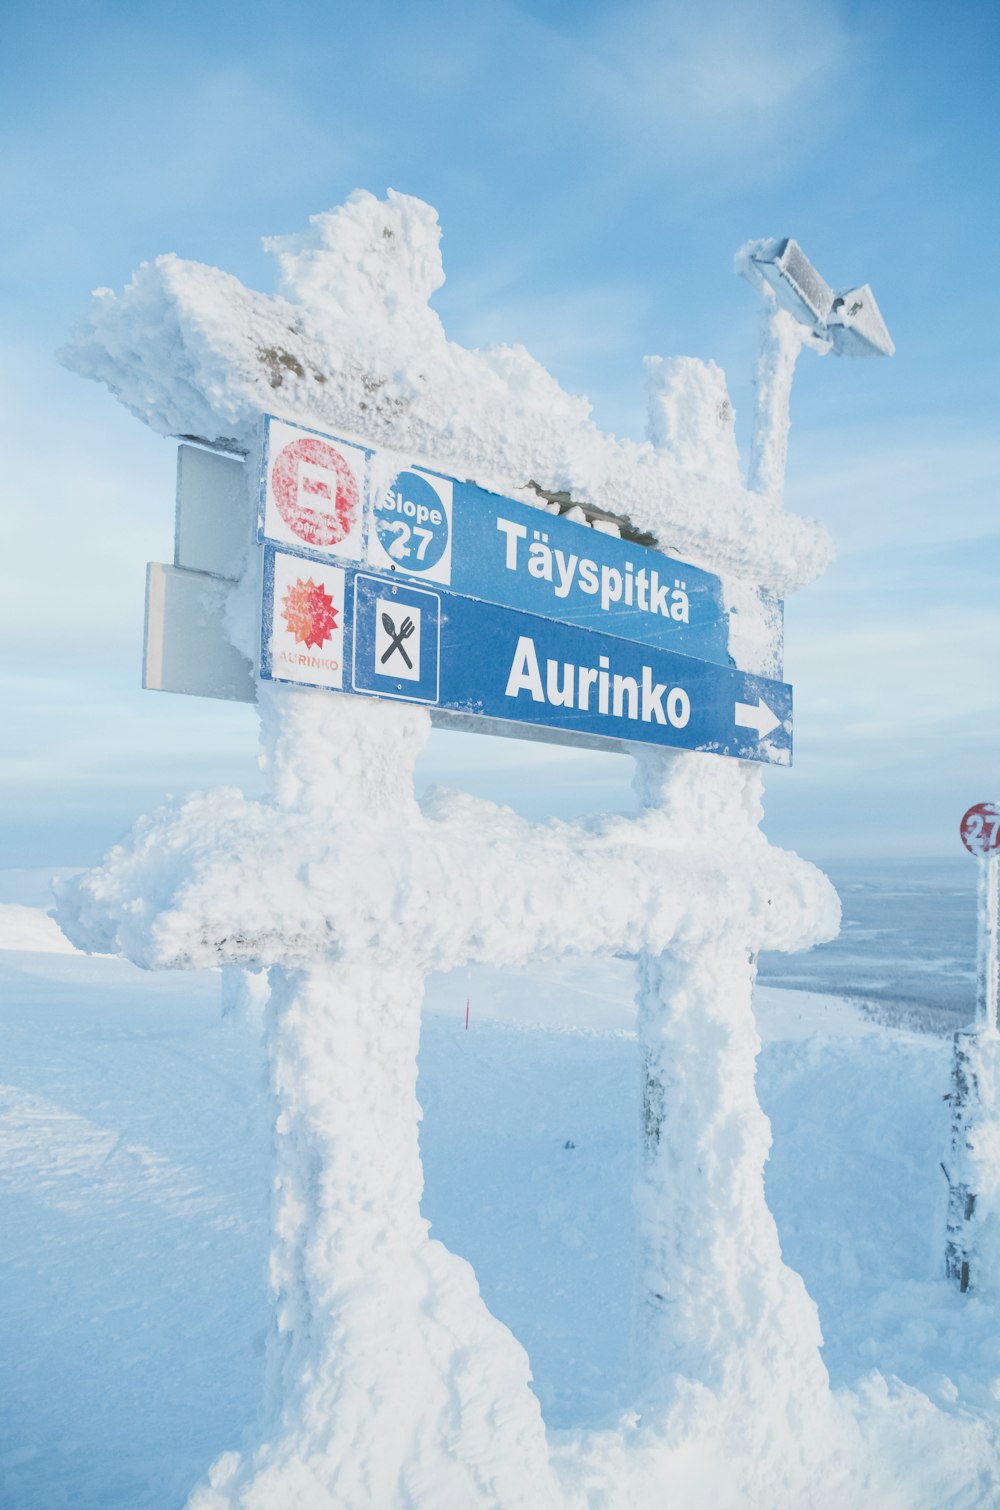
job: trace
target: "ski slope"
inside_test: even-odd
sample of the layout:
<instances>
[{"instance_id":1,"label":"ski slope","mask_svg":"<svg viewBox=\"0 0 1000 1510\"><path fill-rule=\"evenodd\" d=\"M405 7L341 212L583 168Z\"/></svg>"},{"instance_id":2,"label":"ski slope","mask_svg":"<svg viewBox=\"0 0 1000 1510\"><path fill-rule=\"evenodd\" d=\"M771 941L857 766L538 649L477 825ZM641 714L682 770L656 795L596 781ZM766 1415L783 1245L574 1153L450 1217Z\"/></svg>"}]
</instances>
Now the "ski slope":
<instances>
[{"instance_id":1,"label":"ski slope","mask_svg":"<svg viewBox=\"0 0 1000 1510\"><path fill-rule=\"evenodd\" d=\"M74 953L38 903L39 886L20 883L25 901L0 904L3 1065L0 1105L0 1503L15 1510L179 1508L219 1453L236 1448L259 1406L270 1305L266 1284L271 1156L263 1050L252 1006L223 1017L218 973L142 972L122 960ZM949 1042L869 1024L848 1001L804 992L759 988L755 1003L764 1042L757 1085L775 1137L766 1182L785 1257L818 1303L832 1385L862 1424L870 1466L841 1504L896 1504L920 1510L999 1504L1000 1345L987 1306L948 1287L941 1275ZM629 1413L633 1221L629 1195L637 1149L638 1053L632 1029L631 966L620 960L581 960L537 974L476 969L430 980L419 1056L426 1214L435 1236L472 1262L487 1305L526 1346L555 1457ZM677 1504L703 1507L710 1468L693 1445L671 1475ZM784 1505L779 1481L724 1498L711 1503Z\"/></svg>"}]
</instances>

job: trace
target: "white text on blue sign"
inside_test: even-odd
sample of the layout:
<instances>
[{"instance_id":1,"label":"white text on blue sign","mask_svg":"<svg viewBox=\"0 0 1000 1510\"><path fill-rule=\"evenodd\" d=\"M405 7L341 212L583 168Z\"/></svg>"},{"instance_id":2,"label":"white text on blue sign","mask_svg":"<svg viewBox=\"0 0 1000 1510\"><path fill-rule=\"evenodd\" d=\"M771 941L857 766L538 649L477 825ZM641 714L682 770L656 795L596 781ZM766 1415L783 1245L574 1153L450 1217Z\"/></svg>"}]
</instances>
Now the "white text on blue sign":
<instances>
[{"instance_id":1,"label":"white text on blue sign","mask_svg":"<svg viewBox=\"0 0 1000 1510\"><path fill-rule=\"evenodd\" d=\"M261 657L261 678L425 704L435 712L529 729L551 730L586 743L636 741L784 765L791 762L791 688L782 683L709 662L392 576L348 567L275 548L265 545Z\"/></svg>"},{"instance_id":2,"label":"white text on blue sign","mask_svg":"<svg viewBox=\"0 0 1000 1510\"><path fill-rule=\"evenodd\" d=\"M419 466L406 467L375 494L371 486L373 451L268 416L262 457L260 534L274 544L307 550L339 562L399 575L501 605L729 666L729 614L720 577L657 551ZM760 593L767 612L780 622L781 602Z\"/></svg>"}]
</instances>

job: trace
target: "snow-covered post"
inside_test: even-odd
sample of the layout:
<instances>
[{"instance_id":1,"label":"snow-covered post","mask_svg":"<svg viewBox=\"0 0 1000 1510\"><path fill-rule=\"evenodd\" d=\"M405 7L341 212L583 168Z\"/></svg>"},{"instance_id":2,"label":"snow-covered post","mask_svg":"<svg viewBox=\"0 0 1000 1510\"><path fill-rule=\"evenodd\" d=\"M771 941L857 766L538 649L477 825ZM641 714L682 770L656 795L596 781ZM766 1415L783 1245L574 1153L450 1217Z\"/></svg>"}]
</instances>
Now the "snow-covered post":
<instances>
[{"instance_id":1,"label":"snow-covered post","mask_svg":"<svg viewBox=\"0 0 1000 1510\"><path fill-rule=\"evenodd\" d=\"M642 1403L654 1412L666 1407L679 1375L724 1397L732 1390L763 1396L773 1387L768 1371L753 1362L767 1356L762 1339L781 1337L793 1388L823 1390L826 1376L818 1351L821 1340L816 1312L799 1277L782 1264L776 1227L764 1197L763 1169L770 1145L770 1128L755 1091L755 1060L760 1046L751 1009L760 921L747 914L740 932L731 922L678 939L667 954L639 956L638 1029L642 1055L643 1105L642 1165L636 1199L641 1232L637 1326ZM724 864L748 863L767 844L760 832L762 772L748 763L706 761L697 756L636 749L636 790L642 806L678 841ZM778 905L794 906L787 894Z\"/></svg>"},{"instance_id":2,"label":"snow-covered post","mask_svg":"<svg viewBox=\"0 0 1000 1510\"><path fill-rule=\"evenodd\" d=\"M998 998L1000 994L1000 853L980 854L978 862L977 1002L976 1025L982 1032L996 1035L998 1028Z\"/></svg>"},{"instance_id":3,"label":"snow-covered post","mask_svg":"<svg viewBox=\"0 0 1000 1510\"><path fill-rule=\"evenodd\" d=\"M377 961L365 950L318 959L304 968L272 966L266 1037L275 1114L276 1146L271 1284L276 1296L277 1328L270 1359L273 1424L311 1419L304 1394L337 1391L346 1381L323 1378L322 1360L344 1360L364 1299L385 1284L384 1268L419 1240L421 1173L417 1139L416 1064L423 979L413 954ZM426 709L338 699L333 703L314 692L261 687L262 746L275 806L334 834L344 813L365 811L375 824L398 832L414 817L413 763L430 729ZM362 1349L374 1367L384 1340L377 1325ZM382 1298L381 1321L390 1321L392 1285Z\"/></svg>"},{"instance_id":4,"label":"snow-covered post","mask_svg":"<svg viewBox=\"0 0 1000 1510\"><path fill-rule=\"evenodd\" d=\"M190 1502L192 1510L253 1505L382 1506L417 1500L399 1476L426 1471L442 1503L523 1505L524 1466L534 1458L532 1510L550 1498L543 1429L521 1349L484 1308L470 1267L429 1239L420 1208L423 1178L418 1141L417 1060L426 956L414 911L394 921L392 888L372 914L372 893L327 951L301 964L272 965L265 1034L275 1115L276 1141L270 1280L276 1303L276 1329L269 1342L267 1399L254 1450L223 1455ZM413 790L413 765L431 727L427 709L272 686L260 690L263 751L276 817L328 836L335 851L337 828L363 814L372 851L384 861L421 820ZM393 943L379 953L368 942L373 926ZM498 1401L506 1402L506 1419L486 1425ZM317 881L316 914L323 915L322 887Z\"/></svg>"},{"instance_id":5,"label":"snow-covered post","mask_svg":"<svg viewBox=\"0 0 1000 1510\"><path fill-rule=\"evenodd\" d=\"M946 1271L963 1292L974 1290L1000 1294L1000 1033L998 1029L998 1000L1000 996L1000 804L984 803L972 808L963 816L960 833L966 848L977 857L977 991L975 1020L971 1027L955 1033L951 1083L951 1148L947 1172L949 1187L946 1246Z\"/></svg>"},{"instance_id":6,"label":"snow-covered post","mask_svg":"<svg viewBox=\"0 0 1000 1510\"><path fill-rule=\"evenodd\" d=\"M675 942L669 954L639 958L638 1026L642 1052L642 1164L637 1195L641 1234L637 1323L644 1394L654 1408L673 1374L685 1375L722 1393L739 1377L745 1390L764 1333L787 1339L790 1377L817 1390L824 1386L818 1320L800 1280L782 1265L775 1224L765 1203L762 1175L771 1137L754 1085L758 1043L752 1009L759 931L749 916L739 924ZM737 268L763 293L763 327L756 376L756 414L747 488L778 513L783 499L791 385L801 347L857 351L860 339L834 340L836 297L793 242L751 242L737 255ZM732 863L761 843L763 773L752 766L636 748L636 790L643 809L660 815L672 841ZM736 484L738 468L731 404L719 369L689 359L646 359L650 391L650 440L677 462L710 478L719 491ZM759 596L743 594L731 618L730 649L736 663L770 675L781 674L781 617ZM864 341L874 347L884 330L876 311ZM757 1370L757 1383L766 1394L770 1380Z\"/></svg>"},{"instance_id":7,"label":"snow-covered post","mask_svg":"<svg viewBox=\"0 0 1000 1510\"><path fill-rule=\"evenodd\" d=\"M790 397L796 363L800 352L810 339L809 331L780 306L770 289L766 289L761 310L760 344L755 374L755 416L747 484L749 489L760 494L778 508L783 502L785 472L790 421Z\"/></svg>"}]
</instances>

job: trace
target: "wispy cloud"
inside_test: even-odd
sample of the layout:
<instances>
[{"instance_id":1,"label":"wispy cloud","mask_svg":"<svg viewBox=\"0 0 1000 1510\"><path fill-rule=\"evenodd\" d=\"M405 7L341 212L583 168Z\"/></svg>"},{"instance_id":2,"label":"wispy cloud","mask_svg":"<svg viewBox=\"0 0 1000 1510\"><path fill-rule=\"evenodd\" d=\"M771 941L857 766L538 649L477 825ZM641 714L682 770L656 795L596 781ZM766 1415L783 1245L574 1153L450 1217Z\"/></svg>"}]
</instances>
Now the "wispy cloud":
<instances>
[{"instance_id":1,"label":"wispy cloud","mask_svg":"<svg viewBox=\"0 0 1000 1510\"><path fill-rule=\"evenodd\" d=\"M587 122L591 131L632 147L644 172L679 169L686 175L714 164L720 186L751 165L754 172L769 177L774 167L766 151L774 148L781 163L798 160L824 138L847 105L858 68L838 6L823 0L805 7L788 0L765 0L750 7L713 0L695 6L636 0L632 3L601 6L549 30L560 37L559 66L547 81L546 98L551 109Z\"/></svg>"},{"instance_id":2,"label":"wispy cloud","mask_svg":"<svg viewBox=\"0 0 1000 1510\"><path fill-rule=\"evenodd\" d=\"M836 8L824 2L807 7L776 0L744 8L711 0L696 7L647 3L612 9L603 19L590 44L597 72L603 65L607 99L616 101L623 119L648 128L699 135L707 148L744 143L747 128L777 131L790 110L816 110L817 91L826 92L845 69L846 39Z\"/></svg>"},{"instance_id":3,"label":"wispy cloud","mask_svg":"<svg viewBox=\"0 0 1000 1510\"><path fill-rule=\"evenodd\" d=\"M795 511L820 518L833 531L841 553L864 551L885 553L888 547L931 542L938 550L945 544L997 533L1000 522L997 507L997 486L1000 479L1000 440L994 432L960 424L952 416L931 419L916 432L911 419L894 431L889 427L841 426L829 431L814 426L804 436L793 431L792 462L788 501ZM893 557L885 558L891 570Z\"/></svg>"}]
</instances>

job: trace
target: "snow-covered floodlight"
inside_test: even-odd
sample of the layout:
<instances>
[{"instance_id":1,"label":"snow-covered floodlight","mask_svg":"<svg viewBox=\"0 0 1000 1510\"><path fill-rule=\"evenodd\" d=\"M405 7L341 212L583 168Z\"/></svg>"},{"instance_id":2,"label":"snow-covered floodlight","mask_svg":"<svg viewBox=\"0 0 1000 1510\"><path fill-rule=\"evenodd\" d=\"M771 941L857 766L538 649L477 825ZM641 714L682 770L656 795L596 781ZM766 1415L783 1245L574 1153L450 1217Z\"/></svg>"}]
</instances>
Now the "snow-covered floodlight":
<instances>
[{"instance_id":1,"label":"snow-covered floodlight","mask_svg":"<svg viewBox=\"0 0 1000 1510\"><path fill-rule=\"evenodd\" d=\"M810 326L825 326L835 298L834 292L805 256L796 242L791 237L758 243L749 259L763 279L773 290L778 301L799 323Z\"/></svg>"},{"instance_id":2,"label":"snow-covered floodlight","mask_svg":"<svg viewBox=\"0 0 1000 1510\"><path fill-rule=\"evenodd\" d=\"M836 294L792 237L753 243L748 260L760 278L772 289L779 304L801 324L810 327L816 338L828 340L837 354L853 357L892 355L895 348L869 285Z\"/></svg>"},{"instance_id":3,"label":"snow-covered floodlight","mask_svg":"<svg viewBox=\"0 0 1000 1510\"><path fill-rule=\"evenodd\" d=\"M891 356L895 348L869 285L865 285L837 296L834 301L827 323L834 350L837 354L852 357Z\"/></svg>"},{"instance_id":4,"label":"snow-covered floodlight","mask_svg":"<svg viewBox=\"0 0 1000 1510\"><path fill-rule=\"evenodd\" d=\"M823 354L830 351L849 357L892 356L895 348L869 285L836 293L804 254L797 242L786 237L747 242L736 255L736 269L765 295L765 319L756 374L757 404L748 481L748 488L780 506L783 493L789 419L789 398L795 363L803 344Z\"/></svg>"}]
</instances>

